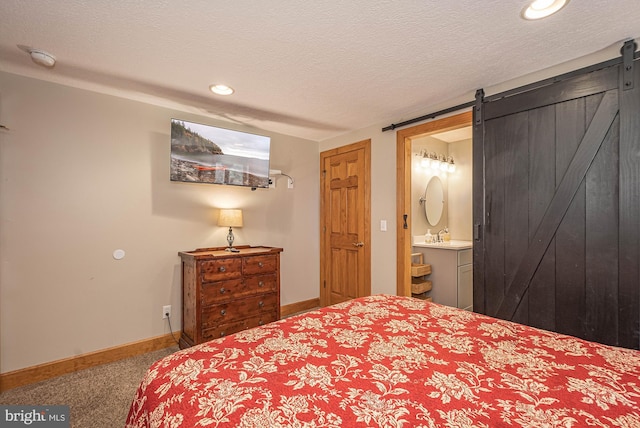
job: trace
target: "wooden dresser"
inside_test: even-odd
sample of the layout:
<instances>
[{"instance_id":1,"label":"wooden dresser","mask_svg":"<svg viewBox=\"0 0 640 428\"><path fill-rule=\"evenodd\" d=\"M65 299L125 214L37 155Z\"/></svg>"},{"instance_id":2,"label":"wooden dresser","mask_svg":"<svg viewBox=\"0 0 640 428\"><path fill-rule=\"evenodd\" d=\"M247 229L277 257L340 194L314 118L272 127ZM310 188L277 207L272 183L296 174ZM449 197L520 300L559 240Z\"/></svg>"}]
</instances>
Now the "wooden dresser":
<instances>
[{"instance_id":1,"label":"wooden dresser","mask_svg":"<svg viewBox=\"0 0 640 428\"><path fill-rule=\"evenodd\" d=\"M184 348L233 333L275 321L280 318L280 254L283 248L238 246L236 253L225 251L225 247L206 248L185 252L179 252L182 262L182 332L179 347Z\"/></svg>"}]
</instances>

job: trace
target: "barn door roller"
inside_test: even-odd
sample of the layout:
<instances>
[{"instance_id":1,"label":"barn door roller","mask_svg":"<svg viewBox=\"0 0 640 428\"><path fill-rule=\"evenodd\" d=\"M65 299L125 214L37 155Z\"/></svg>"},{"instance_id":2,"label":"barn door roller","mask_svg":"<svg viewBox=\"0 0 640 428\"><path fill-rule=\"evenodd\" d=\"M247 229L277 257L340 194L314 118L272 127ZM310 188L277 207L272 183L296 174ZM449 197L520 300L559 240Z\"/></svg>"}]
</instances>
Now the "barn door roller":
<instances>
[{"instance_id":1,"label":"barn door roller","mask_svg":"<svg viewBox=\"0 0 640 428\"><path fill-rule=\"evenodd\" d=\"M633 40L630 40L625 42L621 50L623 61L623 91L633 89L634 85L634 75L633 71L634 63L634 55L637 45Z\"/></svg>"}]
</instances>

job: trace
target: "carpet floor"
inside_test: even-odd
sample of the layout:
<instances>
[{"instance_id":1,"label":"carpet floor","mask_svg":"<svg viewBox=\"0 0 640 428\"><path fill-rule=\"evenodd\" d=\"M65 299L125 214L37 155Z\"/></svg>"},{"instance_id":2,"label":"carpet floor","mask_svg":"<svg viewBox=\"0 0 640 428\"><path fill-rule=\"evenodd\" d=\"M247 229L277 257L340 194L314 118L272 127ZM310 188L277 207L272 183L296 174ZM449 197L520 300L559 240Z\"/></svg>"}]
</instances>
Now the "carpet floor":
<instances>
[{"instance_id":1,"label":"carpet floor","mask_svg":"<svg viewBox=\"0 0 640 428\"><path fill-rule=\"evenodd\" d=\"M129 408L137 388L144 374L152 363L178 350L177 346L79 371L37 383L16 388L0 393L0 404L7 405L70 405L71 428L111 428L124 427Z\"/></svg>"}]
</instances>

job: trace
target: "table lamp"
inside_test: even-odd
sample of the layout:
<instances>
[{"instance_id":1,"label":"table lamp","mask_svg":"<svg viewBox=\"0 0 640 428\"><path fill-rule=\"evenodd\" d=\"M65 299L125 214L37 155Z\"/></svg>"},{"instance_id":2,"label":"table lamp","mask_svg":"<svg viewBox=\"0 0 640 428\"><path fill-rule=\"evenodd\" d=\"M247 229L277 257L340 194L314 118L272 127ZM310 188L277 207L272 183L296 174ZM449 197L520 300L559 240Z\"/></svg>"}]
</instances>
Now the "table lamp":
<instances>
[{"instance_id":1,"label":"table lamp","mask_svg":"<svg viewBox=\"0 0 640 428\"><path fill-rule=\"evenodd\" d=\"M243 227L243 218L241 209L220 209L219 214L217 226L229 227L229 231L227 237L228 246L224 251L236 252L240 251L237 249L233 248L234 237L232 227Z\"/></svg>"}]
</instances>

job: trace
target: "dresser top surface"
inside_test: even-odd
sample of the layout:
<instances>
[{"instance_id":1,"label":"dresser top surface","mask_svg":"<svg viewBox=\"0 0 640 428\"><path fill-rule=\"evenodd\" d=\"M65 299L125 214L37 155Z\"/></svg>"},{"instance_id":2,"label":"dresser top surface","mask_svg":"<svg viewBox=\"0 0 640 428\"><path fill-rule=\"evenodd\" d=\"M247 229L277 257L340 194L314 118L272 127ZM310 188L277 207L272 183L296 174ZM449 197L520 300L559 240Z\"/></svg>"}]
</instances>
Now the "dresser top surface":
<instances>
[{"instance_id":1,"label":"dresser top surface","mask_svg":"<svg viewBox=\"0 0 640 428\"><path fill-rule=\"evenodd\" d=\"M250 255L257 255L276 254L282 252L283 248L260 246L239 246L234 248L238 249L238 252L234 252L226 251L226 247L202 248L190 251L179 252L179 255L183 258L217 258L240 257Z\"/></svg>"}]
</instances>

